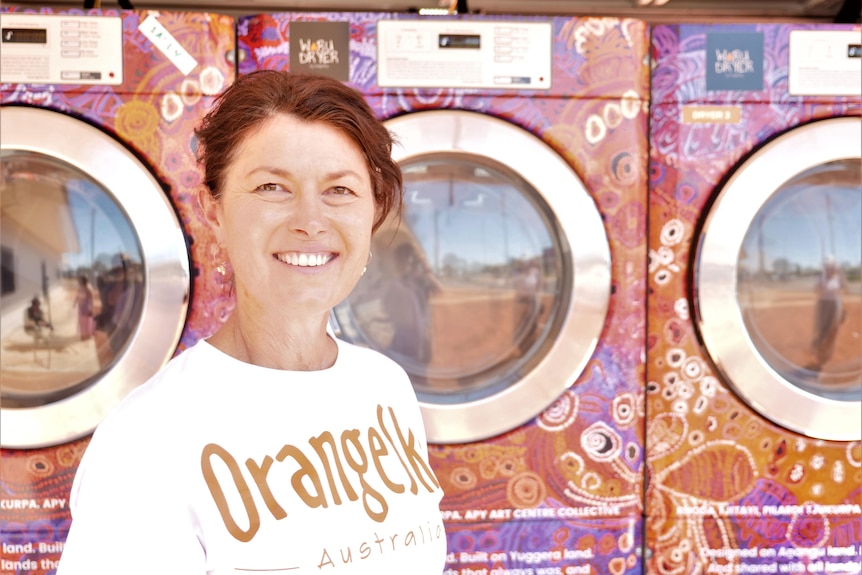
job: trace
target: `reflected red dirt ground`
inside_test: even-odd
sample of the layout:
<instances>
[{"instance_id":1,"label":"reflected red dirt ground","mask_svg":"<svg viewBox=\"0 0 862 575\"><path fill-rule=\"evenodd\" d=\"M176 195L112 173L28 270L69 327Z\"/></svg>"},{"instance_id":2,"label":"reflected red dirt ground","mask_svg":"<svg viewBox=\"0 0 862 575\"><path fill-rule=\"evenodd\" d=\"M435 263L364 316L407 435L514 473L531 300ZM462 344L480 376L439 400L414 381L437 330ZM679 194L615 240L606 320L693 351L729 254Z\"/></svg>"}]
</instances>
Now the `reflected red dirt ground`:
<instances>
[{"instance_id":1,"label":"reflected red dirt ground","mask_svg":"<svg viewBox=\"0 0 862 575\"><path fill-rule=\"evenodd\" d=\"M815 322L816 293L797 290L758 288L758 301L763 302L748 308L748 319L759 332L762 343L770 346L775 353L799 367L813 366L817 362L812 346ZM859 383L862 379L862 297L858 292L844 293L842 301L846 315L839 327L832 356L821 368L822 382L832 379L846 383Z\"/></svg>"}]
</instances>

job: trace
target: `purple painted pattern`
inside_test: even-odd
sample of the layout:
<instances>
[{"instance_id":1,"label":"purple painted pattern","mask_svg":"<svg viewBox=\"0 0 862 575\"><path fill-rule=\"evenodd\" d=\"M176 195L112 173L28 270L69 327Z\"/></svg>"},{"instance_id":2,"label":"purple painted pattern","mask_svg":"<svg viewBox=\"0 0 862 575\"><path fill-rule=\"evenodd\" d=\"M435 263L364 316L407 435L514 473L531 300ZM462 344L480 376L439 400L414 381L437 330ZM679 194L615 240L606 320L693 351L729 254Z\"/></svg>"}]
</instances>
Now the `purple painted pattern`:
<instances>
[{"instance_id":1,"label":"purple painted pattern","mask_svg":"<svg viewBox=\"0 0 862 575\"><path fill-rule=\"evenodd\" d=\"M737 573L742 564L767 566L791 565L816 573L816 558L793 556L799 550L853 547L849 562L862 562L862 515L852 511L862 504L862 442L830 442L811 439L778 427L741 402L717 374L698 341L690 310L690 267L697 226L720 182L745 155L776 135L801 124L825 118L862 113L862 97L801 97L788 95L788 39L791 30L814 29L813 25L749 25L711 26L655 26L652 36L653 75L652 79L649 180L650 211L648 292L646 461L651 479L647 493L646 545L653 551L647 571L680 575L708 572ZM764 38L764 90L706 92L705 65L706 34L710 32L760 32ZM740 106L742 116L738 124L682 123L682 107L687 104ZM805 507L809 504L839 507ZM817 26L823 30L841 26Z\"/></svg>"}]
</instances>

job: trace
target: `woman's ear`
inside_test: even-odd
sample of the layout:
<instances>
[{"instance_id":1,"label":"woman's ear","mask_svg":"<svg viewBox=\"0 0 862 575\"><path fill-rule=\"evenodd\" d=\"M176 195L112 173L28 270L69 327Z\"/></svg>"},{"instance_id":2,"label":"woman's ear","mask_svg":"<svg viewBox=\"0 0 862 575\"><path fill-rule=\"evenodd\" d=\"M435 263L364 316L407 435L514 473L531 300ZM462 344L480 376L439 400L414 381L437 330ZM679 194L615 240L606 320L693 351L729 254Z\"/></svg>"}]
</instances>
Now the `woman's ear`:
<instances>
[{"instance_id":1,"label":"woman's ear","mask_svg":"<svg viewBox=\"0 0 862 575\"><path fill-rule=\"evenodd\" d=\"M214 233L218 241L221 242L222 231L221 212L221 205L219 201L213 198L208 189L202 187L197 190L196 195L198 205L205 220Z\"/></svg>"}]
</instances>

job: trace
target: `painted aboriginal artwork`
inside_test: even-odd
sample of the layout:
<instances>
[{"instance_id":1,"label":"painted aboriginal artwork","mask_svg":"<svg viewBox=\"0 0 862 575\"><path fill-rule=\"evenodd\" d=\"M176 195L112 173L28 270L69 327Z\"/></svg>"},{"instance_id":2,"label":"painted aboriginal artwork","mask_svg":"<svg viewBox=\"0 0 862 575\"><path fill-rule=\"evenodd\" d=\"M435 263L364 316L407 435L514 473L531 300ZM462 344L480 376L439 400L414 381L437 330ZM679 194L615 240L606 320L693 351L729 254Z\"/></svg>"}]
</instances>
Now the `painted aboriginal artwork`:
<instances>
[{"instance_id":1,"label":"painted aboriginal artwork","mask_svg":"<svg viewBox=\"0 0 862 575\"><path fill-rule=\"evenodd\" d=\"M714 362L697 327L697 299L704 286L695 284L696 254L704 219L735 168L763 146L797 127L840 116L858 117L862 108L859 96L794 96L789 91L790 38L793 31L841 30L859 35L859 27L784 25L673 26L656 26L652 31L652 86L650 139L648 313L646 414L646 462L649 484L646 501L646 541L652 553L646 572L659 574L817 572L858 573L862 549L862 442L819 439L786 429L744 402L737 391L758 381L730 381ZM755 78L753 85L727 90L710 76L737 65L740 73L724 80L744 82L746 74ZM859 295L846 298L850 318L842 329L859 332ZM798 304L788 316L803 322L787 331L802 334L809 322ZM855 249L860 245L859 189L857 184L855 219ZM858 339L843 351L850 362L859 360ZM716 47L716 42L743 43L737 52ZM856 367L856 404L859 408L859 371ZM789 180L796 170L784 160ZM795 400L787 393L788 410ZM818 42L829 37L812 36ZM793 235L808 233L799 228Z\"/></svg>"},{"instance_id":2,"label":"painted aboriginal artwork","mask_svg":"<svg viewBox=\"0 0 862 575\"><path fill-rule=\"evenodd\" d=\"M120 141L149 166L166 191L181 223L192 261L190 296L192 300L177 352L214 332L233 307L232 298L216 268L220 260L217 247L195 205L194 191L202 185L202 173L196 161L193 128L200 117L211 107L214 99L234 78L235 19L219 14L73 9L58 11L46 8L36 10L7 6L3 12L88 16L122 17L124 83L114 86L7 84L0 85L3 106L28 106L56 111L92 124ZM0 538L3 542L2 560L16 567L12 570L2 567L3 573L31 573L35 575L54 573L71 520L68 499L75 471L89 440L89 435L60 445L34 449L3 449L0 453ZM186 75L145 37L139 27L151 14L198 64Z\"/></svg>"}]
</instances>

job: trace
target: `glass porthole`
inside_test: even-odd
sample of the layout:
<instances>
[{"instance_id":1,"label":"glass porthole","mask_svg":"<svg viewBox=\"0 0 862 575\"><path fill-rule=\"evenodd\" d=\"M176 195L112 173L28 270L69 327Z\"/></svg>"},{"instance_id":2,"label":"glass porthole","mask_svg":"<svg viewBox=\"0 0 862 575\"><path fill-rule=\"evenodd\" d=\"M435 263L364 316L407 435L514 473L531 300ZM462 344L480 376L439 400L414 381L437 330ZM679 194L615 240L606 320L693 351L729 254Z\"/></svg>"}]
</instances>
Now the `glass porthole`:
<instances>
[{"instance_id":1,"label":"glass porthole","mask_svg":"<svg viewBox=\"0 0 862 575\"><path fill-rule=\"evenodd\" d=\"M2 273L0 353L0 440L5 448L38 447L62 443L90 433L113 406L134 387L144 382L174 353L185 320L189 289L189 261L179 222L161 186L144 165L122 145L95 127L57 112L27 107L0 107L2 138L0 182L0 236Z\"/></svg>"}]
</instances>

